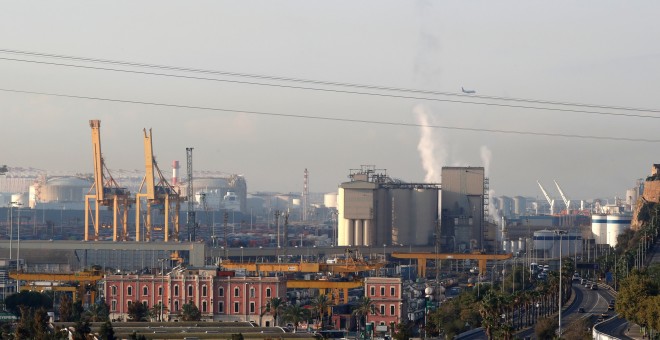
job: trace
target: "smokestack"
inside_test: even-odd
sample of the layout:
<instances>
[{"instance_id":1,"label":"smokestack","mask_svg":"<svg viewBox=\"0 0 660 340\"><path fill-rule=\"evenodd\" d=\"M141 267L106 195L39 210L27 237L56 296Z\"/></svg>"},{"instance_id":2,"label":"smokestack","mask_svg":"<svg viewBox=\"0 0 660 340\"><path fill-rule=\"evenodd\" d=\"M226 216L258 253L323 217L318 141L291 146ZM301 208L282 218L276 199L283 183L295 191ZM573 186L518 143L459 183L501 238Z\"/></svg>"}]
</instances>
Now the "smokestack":
<instances>
[{"instance_id":1,"label":"smokestack","mask_svg":"<svg viewBox=\"0 0 660 340\"><path fill-rule=\"evenodd\" d=\"M179 162L178 160L174 160L172 163L172 171L173 169L172 176L172 185L174 186L178 185L178 178Z\"/></svg>"}]
</instances>

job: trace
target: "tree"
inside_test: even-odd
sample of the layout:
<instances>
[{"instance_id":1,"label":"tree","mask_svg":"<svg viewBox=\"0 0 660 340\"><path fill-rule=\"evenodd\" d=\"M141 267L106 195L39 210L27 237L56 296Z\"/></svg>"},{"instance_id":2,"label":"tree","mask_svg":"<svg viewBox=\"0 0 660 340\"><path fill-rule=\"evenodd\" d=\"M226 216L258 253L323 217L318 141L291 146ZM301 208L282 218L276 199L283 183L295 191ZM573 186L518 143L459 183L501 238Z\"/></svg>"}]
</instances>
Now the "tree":
<instances>
[{"instance_id":1,"label":"tree","mask_svg":"<svg viewBox=\"0 0 660 340\"><path fill-rule=\"evenodd\" d=\"M135 303L131 303L128 307L128 316L130 321L135 321L139 322L148 320L147 319L148 313L148 308L143 304L139 302L133 302Z\"/></svg>"},{"instance_id":2,"label":"tree","mask_svg":"<svg viewBox=\"0 0 660 340\"><path fill-rule=\"evenodd\" d=\"M100 339L105 340L115 340L114 331L112 325L109 321L105 321L101 326L99 331L99 335Z\"/></svg>"},{"instance_id":3,"label":"tree","mask_svg":"<svg viewBox=\"0 0 660 340\"><path fill-rule=\"evenodd\" d=\"M162 306L160 300L157 305L155 305L150 309L149 313L149 317L153 320L164 321L160 319L167 313L168 309L166 306ZM161 316L161 312L162 310L162 314Z\"/></svg>"},{"instance_id":4,"label":"tree","mask_svg":"<svg viewBox=\"0 0 660 340\"><path fill-rule=\"evenodd\" d=\"M396 326L396 330L393 336L393 340L407 340L413 337L413 326L412 322L405 320L407 321L403 321Z\"/></svg>"},{"instance_id":5,"label":"tree","mask_svg":"<svg viewBox=\"0 0 660 340\"><path fill-rule=\"evenodd\" d=\"M621 284L615 308L617 313L621 314L624 318L640 325L651 325L658 321L654 317L658 311L658 307L654 306L654 302L658 301L659 287L646 273L641 273L634 270L629 277L623 280Z\"/></svg>"},{"instance_id":6,"label":"tree","mask_svg":"<svg viewBox=\"0 0 660 340\"><path fill-rule=\"evenodd\" d=\"M269 299L265 307L260 316L264 316L266 314L270 314L273 316L274 326L279 326L278 320L278 316L279 317L285 305L285 301L282 298L276 297Z\"/></svg>"},{"instance_id":7,"label":"tree","mask_svg":"<svg viewBox=\"0 0 660 340\"><path fill-rule=\"evenodd\" d=\"M352 313L356 318L358 322L358 332L362 328L363 322L366 323L366 316L370 313L376 313L373 306L373 302L368 296L362 296L358 301L358 303Z\"/></svg>"},{"instance_id":8,"label":"tree","mask_svg":"<svg viewBox=\"0 0 660 340\"><path fill-rule=\"evenodd\" d=\"M316 328L322 329L323 324L323 318L325 313L328 309L331 303L327 296L323 294L316 296L312 301L312 309L318 317L318 327Z\"/></svg>"},{"instance_id":9,"label":"tree","mask_svg":"<svg viewBox=\"0 0 660 340\"><path fill-rule=\"evenodd\" d=\"M539 340L550 340L554 339L556 330L558 329L558 319L553 317L545 318L540 319L535 328L535 333Z\"/></svg>"},{"instance_id":10,"label":"tree","mask_svg":"<svg viewBox=\"0 0 660 340\"><path fill-rule=\"evenodd\" d=\"M139 335L135 332L133 332L129 337L129 339L134 340L147 340L146 336L145 336L141 334Z\"/></svg>"},{"instance_id":11,"label":"tree","mask_svg":"<svg viewBox=\"0 0 660 340\"><path fill-rule=\"evenodd\" d=\"M73 318L73 306L72 301L68 294L62 294L60 298L59 313L59 320L62 322L69 322L74 321Z\"/></svg>"},{"instance_id":12,"label":"tree","mask_svg":"<svg viewBox=\"0 0 660 340\"><path fill-rule=\"evenodd\" d=\"M84 314L84 318L89 319L90 322L104 322L109 321L109 305L103 300L91 305L88 310Z\"/></svg>"},{"instance_id":13,"label":"tree","mask_svg":"<svg viewBox=\"0 0 660 340\"><path fill-rule=\"evenodd\" d=\"M191 299L188 303L183 305L182 308L182 317L183 321L197 321L201 320L201 313L197 306L194 304L192 300Z\"/></svg>"},{"instance_id":14,"label":"tree","mask_svg":"<svg viewBox=\"0 0 660 340\"><path fill-rule=\"evenodd\" d=\"M52 309L53 303L52 299L46 295L38 292L28 291L21 291L21 292L13 294L7 297L5 301L6 306L8 310L16 315L20 315L21 312L19 306L23 305L29 308L36 309L42 307L49 310Z\"/></svg>"},{"instance_id":15,"label":"tree","mask_svg":"<svg viewBox=\"0 0 660 340\"><path fill-rule=\"evenodd\" d=\"M88 337L86 336L91 333L91 326L89 321L87 320L77 320L74 326L75 330L75 331L73 335L74 340L84 340Z\"/></svg>"},{"instance_id":16,"label":"tree","mask_svg":"<svg viewBox=\"0 0 660 340\"><path fill-rule=\"evenodd\" d=\"M294 326L294 332L296 331L299 324L303 321L309 319L310 315L308 310L298 305L288 305L284 310L283 317L286 321L291 322Z\"/></svg>"}]
</instances>

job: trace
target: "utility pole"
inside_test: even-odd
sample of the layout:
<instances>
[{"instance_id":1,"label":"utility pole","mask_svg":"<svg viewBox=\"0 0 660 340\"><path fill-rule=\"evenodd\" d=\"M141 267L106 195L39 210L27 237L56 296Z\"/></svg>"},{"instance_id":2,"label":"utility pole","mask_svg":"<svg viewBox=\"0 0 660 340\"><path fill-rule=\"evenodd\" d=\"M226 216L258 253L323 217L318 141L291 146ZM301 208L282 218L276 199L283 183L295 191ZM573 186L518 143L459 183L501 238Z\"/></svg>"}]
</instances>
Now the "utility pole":
<instances>
[{"instance_id":1,"label":"utility pole","mask_svg":"<svg viewBox=\"0 0 660 340\"><path fill-rule=\"evenodd\" d=\"M303 204L302 211L302 216L301 220L303 221L307 221L308 209L308 199L309 191L308 184L309 174L307 168L305 168L304 173L304 180L302 198L302 206Z\"/></svg>"},{"instance_id":2,"label":"utility pole","mask_svg":"<svg viewBox=\"0 0 660 340\"><path fill-rule=\"evenodd\" d=\"M195 242L195 228L196 227L194 206L194 199L193 176L193 161L192 156L193 148L186 148L187 162L187 179L188 183L187 188L187 220L188 238L190 242Z\"/></svg>"}]
</instances>

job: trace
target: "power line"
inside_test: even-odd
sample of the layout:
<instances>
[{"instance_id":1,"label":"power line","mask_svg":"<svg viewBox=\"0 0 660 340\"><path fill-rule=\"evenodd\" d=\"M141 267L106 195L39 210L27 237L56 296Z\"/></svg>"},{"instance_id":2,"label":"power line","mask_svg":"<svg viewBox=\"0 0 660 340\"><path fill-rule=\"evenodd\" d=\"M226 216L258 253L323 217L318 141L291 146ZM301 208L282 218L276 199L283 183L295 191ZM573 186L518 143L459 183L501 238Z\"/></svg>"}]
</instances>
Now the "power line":
<instances>
[{"instance_id":1,"label":"power line","mask_svg":"<svg viewBox=\"0 0 660 340\"><path fill-rule=\"evenodd\" d=\"M443 102L462 104L480 105L496 107L538 110L601 115L609 116L633 118L639 118L660 119L660 116L647 115L641 114L607 112L564 108L542 107L513 104L492 103L453 99L443 99L439 98L404 95L365 92L335 89L307 87L303 86L264 83L249 81L223 79L202 77L151 72L90 66L69 64L41 61L0 57L0 60L4 60L11 61L78 68L147 75L168 77L200 80L252 85L273 87L304 90L309 90L334 93L339 93L393 98ZM633 108L629 111L640 111L643 109L637 109ZM660 112L660 110L649 110L649 112ZM556 104L559 105L569 105L567 104Z\"/></svg>"},{"instance_id":2,"label":"power line","mask_svg":"<svg viewBox=\"0 0 660 340\"><path fill-rule=\"evenodd\" d=\"M342 118L319 116L276 113L268 112L209 107L177 104L118 99L98 97L73 95L0 88L2 92L42 95L66 98L92 100L130 104L134 104L165 107L238 113L287 118L292 118L316 120L357 123L392 126L411 127L425 127L437 129L478 132L539 136L583 139L636 142L659 143L658 139L635 138L585 135L539 132L515 130L491 129L475 128L456 126L434 125L428 125L413 123L393 122L370 120Z\"/></svg>"},{"instance_id":3,"label":"power line","mask_svg":"<svg viewBox=\"0 0 660 340\"><path fill-rule=\"evenodd\" d=\"M8 49L0 49L0 53L23 55L45 58L53 58L86 62L110 64L134 67L138 67L207 74L281 81L305 83L319 85L337 86L375 90L403 92L420 94L475 98L490 100L508 101L528 103L591 108L630 111L660 113L660 109L656 109L605 105L532 99L474 94L467 95L460 93L384 86L364 84L326 81L289 77L243 73L185 67L174 66L106 59L74 56L39 52Z\"/></svg>"}]
</instances>

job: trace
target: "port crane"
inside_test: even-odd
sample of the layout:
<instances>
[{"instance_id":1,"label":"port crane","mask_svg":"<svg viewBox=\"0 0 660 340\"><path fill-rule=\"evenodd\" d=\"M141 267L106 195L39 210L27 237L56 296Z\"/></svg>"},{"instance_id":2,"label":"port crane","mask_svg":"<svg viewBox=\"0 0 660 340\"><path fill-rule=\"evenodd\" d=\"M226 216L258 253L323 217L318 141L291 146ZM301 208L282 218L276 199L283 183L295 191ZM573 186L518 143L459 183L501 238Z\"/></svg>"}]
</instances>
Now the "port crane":
<instances>
[{"instance_id":1,"label":"port crane","mask_svg":"<svg viewBox=\"0 0 660 340\"><path fill-rule=\"evenodd\" d=\"M93 161L94 165L94 184L90 191L95 193L85 195L85 222L84 241L90 241L89 233L90 215L94 214L92 222L94 229L93 240L98 241L99 237L100 218L99 213L101 206L112 207L113 215L113 241L118 241L118 224L120 223L122 228L121 241L128 241L128 212L132 201L130 193L126 188L121 188L112 176L107 168L102 154L101 147L100 120L90 120L89 122L92 132ZM94 199L94 209L92 212L90 200Z\"/></svg>"},{"instance_id":2,"label":"port crane","mask_svg":"<svg viewBox=\"0 0 660 340\"><path fill-rule=\"evenodd\" d=\"M87 290L88 286L94 286L103 278L103 274L96 270L83 271L72 273L26 273L13 271L8 274L10 278L20 282L24 281L25 285L19 286L19 291L49 290L54 291L65 291L72 292L73 296L73 301L77 300L79 295L84 295ZM94 303L96 294L94 289L89 290L91 299L91 303ZM76 281L78 285L73 285Z\"/></svg>"},{"instance_id":3,"label":"port crane","mask_svg":"<svg viewBox=\"0 0 660 340\"><path fill-rule=\"evenodd\" d=\"M555 214L554 206L555 204L555 200L551 198L547 192L538 180L537 179L537 183L539 186L544 195L550 206L550 214L553 215Z\"/></svg>"},{"instance_id":4,"label":"port crane","mask_svg":"<svg viewBox=\"0 0 660 340\"><path fill-rule=\"evenodd\" d=\"M568 199L565 195L563 191L555 179L554 182L559 192L566 207L566 214L570 214L570 206L571 200Z\"/></svg>"},{"instance_id":5,"label":"port crane","mask_svg":"<svg viewBox=\"0 0 660 340\"><path fill-rule=\"evenodd\" d=\"M512 253L504 254L493 254L471 253L426 253L414 252L408 253L394 252L390 255L394 258L405 259L416 259L418 272L421 277L426 277L426 266L427 268L426 260L446 260L448 259L463 260L467 259L472 260L478 260L479 274L484 275L486 271L486 265L488 260L501 260L512 259Z\"/></svg>"},{"instance_id":6,"label":"port crane","mask_svg":"<svg viewBox=\"0 0 660 340\"><path fill-rule=\"evenodd\" d=\"M180 202L180 196L176 189L167 181L160 170L153 154L152 131L144 129L145 176L135 197L136 209L136 241L141 241L140 228L140 224L141 207L143 199L146 200L146 214L144 223L146 235L144 237L145 241L152 241L152 210L154 206L162 207L161 211L164 215L164 241L168 243L170 234L170 222L172 222L174 227L173 236L175 243L179 238L179 224ZM141 192L146 187L146 193ZM156 182L156 174L158 178L158 182Z\"/></svg>"}]
</instances>

